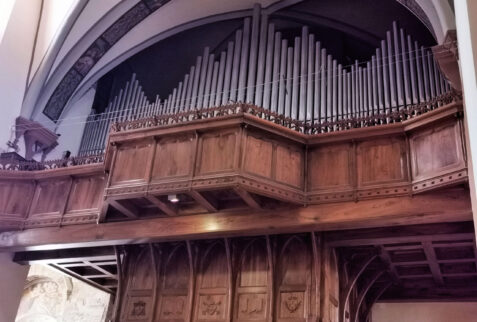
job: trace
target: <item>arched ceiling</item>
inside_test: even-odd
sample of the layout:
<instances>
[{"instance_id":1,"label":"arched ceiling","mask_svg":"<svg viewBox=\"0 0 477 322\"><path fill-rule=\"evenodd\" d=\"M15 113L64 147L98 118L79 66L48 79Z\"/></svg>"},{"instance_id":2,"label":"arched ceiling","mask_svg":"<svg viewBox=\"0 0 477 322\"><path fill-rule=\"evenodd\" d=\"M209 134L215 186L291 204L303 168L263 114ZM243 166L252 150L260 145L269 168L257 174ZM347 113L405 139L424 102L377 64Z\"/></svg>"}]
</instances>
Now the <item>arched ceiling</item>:
<instances>
[{"instance_id":1,"label":"arched ceiling","mask_svg":"<svg viewBox=\"0 0 477 322\"><path fill-rule=\"evenodd\" d=\"M40 87L41 91L34 93L26 100L23 109L30 112L30 117L48 123L61 117L81 95L102 77L127 59L156 43L182 31L219 22L229 26L222 31L215 32L216 42L229 29L234 29L234 20L250 14L253 4L259 2L266 11L274 14L277 22L282 21L284 30L293 31L293 24L308 24L318 34L319 32L333 40L327 29L343 37L341 44L348 47L346 51L353 54L349 57L342 56L343 60L361 58L373 44L383 38L383 32L389 29L392 20L399 20L403 28L415 30L421 43L428 45L433 45L432 33L442 35L442 30L434 31L439 26L421 21L426 19L418 9L420 0L380 0L376 6L376 1L330 0L311 1L289 0L280 1L272 0L233 0L225 2L217 0L205 0L194 2L187 0L126 0L119 2L115 0L107 0L95 14L93 1L83 0L88 3L69 29L70 34L64 39L59 54L49 72L50 77L39 84L32 84L34 89ZM87 13L91 18L91 26L88 30L82 16ZM184 61L195 49L189 46L191 50L184 55ZM428 21L436 20L435 17L430 17ZM141 54L148 55L148 49ZM203 45L196 49L201 52ZM73 37L80 37L76 42ZM129 64L133 64L134 56ZM414 8L414 13L408 10ZM432 0L436 3L441 0ZM84 30L88 31L81 35Z\"/></svg>"}]
</instances>

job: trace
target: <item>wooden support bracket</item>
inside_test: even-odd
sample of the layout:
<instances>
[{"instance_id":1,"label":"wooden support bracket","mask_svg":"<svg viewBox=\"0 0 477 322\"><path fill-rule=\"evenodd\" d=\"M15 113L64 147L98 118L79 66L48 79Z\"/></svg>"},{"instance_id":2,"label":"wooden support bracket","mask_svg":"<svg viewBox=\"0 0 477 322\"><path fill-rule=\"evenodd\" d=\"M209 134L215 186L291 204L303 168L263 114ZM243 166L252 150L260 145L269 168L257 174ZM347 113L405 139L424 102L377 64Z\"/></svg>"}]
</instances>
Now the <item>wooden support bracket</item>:
<instances>
[{"instance_id":1,"label":"wooden support bracket","mask_svg":"<svg viewBox=\"0 0 477 322\"><path fill-rule=\"evenodd\" d=\"M177 214L177 210L175 206L162 201L156 196L151 195L147 195L145 198L150 202L153 204L168 216L176 216Z\"/></svg>"}]
</instances>

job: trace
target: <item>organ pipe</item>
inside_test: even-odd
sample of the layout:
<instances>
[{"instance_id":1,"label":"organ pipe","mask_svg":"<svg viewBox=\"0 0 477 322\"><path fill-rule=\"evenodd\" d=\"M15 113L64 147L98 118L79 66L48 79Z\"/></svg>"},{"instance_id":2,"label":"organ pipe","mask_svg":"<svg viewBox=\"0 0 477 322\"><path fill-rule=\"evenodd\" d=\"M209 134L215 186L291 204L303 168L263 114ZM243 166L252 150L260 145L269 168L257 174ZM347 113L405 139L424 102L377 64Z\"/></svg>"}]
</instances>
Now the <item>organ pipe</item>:
<instances>
[{"instance_id":1,"label":"organ pipe","mask_svg":"<svg viewBox=\"0 0 477 322\"><path fill-rule=\"evenodd\" d=\"M293 38L285 37L271 21L269 16L256 5L250 17L244 18L243 27L236 30L224 51L216 52L207 46L164 101L156 94L153 101L149 101L135 74L109 102L102 113L91 112L86 119L84 134L81 140L80 155L94 154L103 151L109 129L114 122L189 111L237 102L251 103L282 115L305 122L309 125L335 122L329 126L321 126L319 131L335 131L348 126L353 118L375 118L380 124L390 120L377 115L402 109L408 106L427 102L436 97L447 93L452 89L439 70L430 50L423 47L394 22L369 61L345 65L335 59L318 40L319 36L310 32L307 26L302 27L301 34ZM366 126L365 121L359 121L357 126Z\"/></svg>"}]
</instances>

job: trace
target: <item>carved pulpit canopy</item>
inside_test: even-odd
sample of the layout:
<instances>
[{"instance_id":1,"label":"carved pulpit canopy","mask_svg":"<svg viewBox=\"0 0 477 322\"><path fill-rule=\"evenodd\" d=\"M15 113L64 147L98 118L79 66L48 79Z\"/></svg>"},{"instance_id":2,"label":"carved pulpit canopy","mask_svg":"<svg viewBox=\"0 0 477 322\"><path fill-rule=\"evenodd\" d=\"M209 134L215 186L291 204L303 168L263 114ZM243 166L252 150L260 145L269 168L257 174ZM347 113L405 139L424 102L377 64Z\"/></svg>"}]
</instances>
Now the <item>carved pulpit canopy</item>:
<instances>
[{"instance_id":1,"label":"carved pulpit canopy","mask_svg":"<svg viewBox=\"0 0 477 322\"><path fill-rule=\"evenodd\" d=\"M18 143L21 137L24 136L25 146L25 154L24 156L26 160L32 160L35 154L41 153L41 161L44 161L48 153L52 151L58 144L59 135L48 129L38 122L27 119L20 116L16 118L15 127L15 136L14 140L7 143L9 147L13 149L15 152L18 151Z\"/></svg>"}]
</instances>

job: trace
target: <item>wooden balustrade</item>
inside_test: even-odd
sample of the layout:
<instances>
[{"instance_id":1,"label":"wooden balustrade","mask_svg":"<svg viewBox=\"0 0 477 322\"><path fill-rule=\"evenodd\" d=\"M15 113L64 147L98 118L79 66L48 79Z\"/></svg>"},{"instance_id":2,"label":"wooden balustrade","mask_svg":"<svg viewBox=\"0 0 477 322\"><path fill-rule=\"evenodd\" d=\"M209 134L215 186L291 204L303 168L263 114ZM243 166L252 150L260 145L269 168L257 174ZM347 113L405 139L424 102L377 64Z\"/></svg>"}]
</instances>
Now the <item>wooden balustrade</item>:
<instances>
[{"instance_id":1,"label":"wooden balustrade","mask_svg":"<svg viewBox=\"0 0 477 322\"><path fill-rule=\"evenodd\" d=\"M13 230L36 227L55 226L84 223L96 223L100 210L105 182L104 165L100 163L45 170L27 171L2 171L0 181L0 231Z\"/></svg>"}]
</instances>

